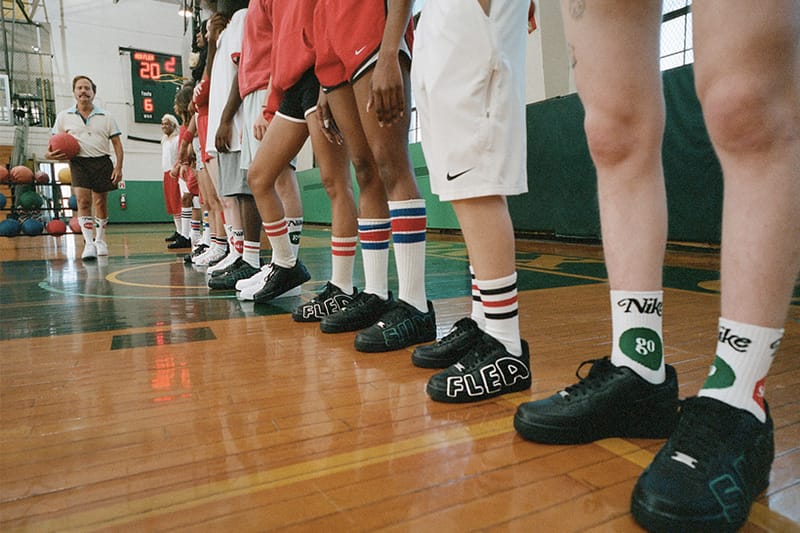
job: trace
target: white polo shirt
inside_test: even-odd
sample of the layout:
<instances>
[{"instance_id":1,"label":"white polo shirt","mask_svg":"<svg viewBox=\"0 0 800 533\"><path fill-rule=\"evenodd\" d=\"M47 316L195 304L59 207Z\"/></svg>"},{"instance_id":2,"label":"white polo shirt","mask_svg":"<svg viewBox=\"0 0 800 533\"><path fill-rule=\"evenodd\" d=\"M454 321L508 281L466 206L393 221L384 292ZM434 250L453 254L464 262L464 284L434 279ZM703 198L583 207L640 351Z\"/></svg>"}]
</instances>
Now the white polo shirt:
<instances>
[{"instance_id":1,"label":"white polo shirt","mask_svg":"<svg viewBox=\"0 0 800 533\"><path fill-rule=\"evenodd\" d=\"M85 121L78 111L76 105L58 113L53 127L51 131L52 134L67 132L76 137L80 145L79 157L98 157L112 154L110 139L122 134L114 119L102 109L95 105L89 117Z\"/></svg>"}]
</instances>

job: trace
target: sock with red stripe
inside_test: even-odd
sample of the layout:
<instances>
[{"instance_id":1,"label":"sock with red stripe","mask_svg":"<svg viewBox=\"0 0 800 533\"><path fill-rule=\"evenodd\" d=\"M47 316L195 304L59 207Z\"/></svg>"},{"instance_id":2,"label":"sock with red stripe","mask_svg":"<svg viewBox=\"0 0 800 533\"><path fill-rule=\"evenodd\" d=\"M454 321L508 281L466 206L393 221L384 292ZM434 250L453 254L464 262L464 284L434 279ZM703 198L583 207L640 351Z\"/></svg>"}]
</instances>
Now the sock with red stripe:
<instances>
[{"instance_id":1,"label":"sock with red stripe","mask_svg":"<svg viewBox=\"0 0 800 533\"><path fill-rule=\"evenodd\" d=\"M355 253L357 246L358 239L357 235L344 237L340 237L331 235L331 252L332 256L331 283L339 288L347 294L351 294L353 287L353 275L355 259Z\"/></svg>"},{"instance_id":2,"label":"sock with red stripe","mask_svg":"<svg viewBox=\"0 0 800 533\"><path fill-rule=\"evenodd\" d=\"M485 332L501 342L511 355L522 355L518 317L517 272L505 277L491 280L475 280L479 289L485 317Z\"/></svg>"},{"instance_id":3,"label":"sock with red stripe","mask_svg":"<svg viewBox=\"0 0 800 533\"><path fill-rule=\"evenodd\" d=\"M272 248L272 263L285 268L290 268L294 266L296 262L296 258L292 250L288 229L288 225L285 217L272 222L263 222L262 225Z\"/></svg>"},{"instance_id":4,"label":"sock with red stripe","mask_svg":"<svg viewBox=\"0 0 800 533\"><path fill-rule=\"evenodd\" d=\"M259 242L243 240L243 250L242 257L245 262L252 266L256 268L260 268L260 244Z\"/></svg>"},{"instance_id":5,"label":"sock with red stripe","mask_svg":"<svg viewBox=\"0 0 800 533\"><path fill-rule=\"evenodd\" d=\"M480 329L485 330L485 319L484 310L481 298L480 290L477 285L473 268L470 263L469 268L471 279L471 288L472 302L470 318L475 321Z\"/></svg>"},{"instance_id":6,"label":"sock with red stripe","mask_svg":"<svg viewBox=\"0 0 800 533\"><path fill-rule=\"evenodd\" d=\"M390 219L374 219L358 218L358 224L359 238L361 245L365 282L364 292L378 296L384 300L388 299L388 263L389 241L391 233L391 226Z\"/></svg>"},{"instance_id":7,"label":"sock with red stripe","mask_svg":"<svg viewBox=\"0 0 800 533\"><path fill-rule=\"evenodd\" d=\"M422 312L428 311L425 287L425 258L427 217L424 198L402 201L388 201L390 215L392 236L398 281L398 298L413 306Z\"/></svg>"},{"instance_id":8,"label":"sock with red stripe","mask_svg":"<svg viewBox=\"0 0 800 533\"><path fill-rule=\"evenodd\" d=\"M239 257L243 255L244 247L244 232L243 228L233 228L231 232L231 244L230 253L235 255Z\"/></svg>"}]
</instances>

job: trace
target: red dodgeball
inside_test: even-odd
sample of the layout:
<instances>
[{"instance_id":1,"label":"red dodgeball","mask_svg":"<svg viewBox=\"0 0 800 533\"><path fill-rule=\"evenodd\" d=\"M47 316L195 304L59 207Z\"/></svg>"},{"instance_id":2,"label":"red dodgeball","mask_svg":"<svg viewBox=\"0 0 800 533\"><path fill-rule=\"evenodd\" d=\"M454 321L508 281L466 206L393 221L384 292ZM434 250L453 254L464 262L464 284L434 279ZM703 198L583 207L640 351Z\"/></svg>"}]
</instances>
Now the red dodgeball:
<instances>
[{"instance_id":1,"label":"red dodgeball","mask_svg":"<svg viewBox=\"0 0 800 533\"><path fill-rule=\"evenodd\" d=\"M59 236L64 235L67 231L67 226L61 219L55 219L48 222L46 226L46 230L48 234L55 236Z\"/></svg>"},{"instance_id":2,"label":"red dodgeball","mask_svg":"<svg viewBox=\"0 0 800 533\"><path fill-rule=\"evenodd\" d=\"M34 175L33 171L29 168L23 165L19 165L12 168L10 172L11 182L17 184L29 184L33 183L34 179Z\"/></svg>"},{"instance_id":3,"label":"red dodgeball","mask_svg":"<svg viewBox=\"0 0 800 533\"><path fill-rule=\"evenodd\" d=\"M58 150L65 154L69 160L73 158L79 153L80 146L76 138L65 132L54 134L50 139L49 144L49 150L52 151Z\"/></svg>"}]
</instances>

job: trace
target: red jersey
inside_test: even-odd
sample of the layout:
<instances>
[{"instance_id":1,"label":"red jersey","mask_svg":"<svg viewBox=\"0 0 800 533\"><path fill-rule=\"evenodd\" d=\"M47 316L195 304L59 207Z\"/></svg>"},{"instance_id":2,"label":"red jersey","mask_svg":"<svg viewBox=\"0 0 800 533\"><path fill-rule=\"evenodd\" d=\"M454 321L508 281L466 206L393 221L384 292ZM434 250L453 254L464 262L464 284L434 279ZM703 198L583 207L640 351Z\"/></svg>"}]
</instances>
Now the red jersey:
<instances>
[{"instance_id":1,"label":"red jersey","mask_svg":"<svg viewBox=\"0 0 800 533\"><path fill-rule=\"evenodd\" d=\"M242 98L251 93L268 87L271 74L271 62L273 43L273 34L272 21L270 16L273 0L250 0L246 18L238 74L239 91Z\"/></svg>"}]
</instances>

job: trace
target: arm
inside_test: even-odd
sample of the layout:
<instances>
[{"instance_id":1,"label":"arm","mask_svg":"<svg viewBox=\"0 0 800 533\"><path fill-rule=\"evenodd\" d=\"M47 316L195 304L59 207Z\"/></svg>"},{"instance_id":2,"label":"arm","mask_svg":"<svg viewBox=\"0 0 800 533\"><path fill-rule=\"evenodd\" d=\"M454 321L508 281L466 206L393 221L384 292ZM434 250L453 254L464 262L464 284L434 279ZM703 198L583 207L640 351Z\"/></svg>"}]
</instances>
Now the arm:
<instances>
[{"instance_id":1,"label":"arm","mask_svg":"<svg viewBox=\"0 0 800 533\"><path fill-rule=\"evenodd\" d=\"M219 153L224 153L228 152L230 146L233 120L242 102L239 90L238 76L234 76L226 104L222 112L219 124L215 138L215 146Z\"/></svg>"},{"instance_id":2,"label":"arm","mask_svg":"<svg viewBox=\"0 0 800 533\"><path fill-rule=\"evenodd\" d=\"M124 154L120 135L116 135L110 139L115 153L116 162L111 176L113 184L118 184L122 179L122 169Z\"/></svg>"},{"instance_id":3,"label":"arm","mask_svg":"<svg viewBox=\"0 0 800 533\"><path fill-rule=\"evenodd\" d=\"M367 108L367 113L374 107L379 124L388 125L398 120L403 116L406 104L405 100L403 78L399 61L399 49L411 16L412 0L390 0L386 22L377 62L372 76Z\"/></svg>"}]
</instances>

